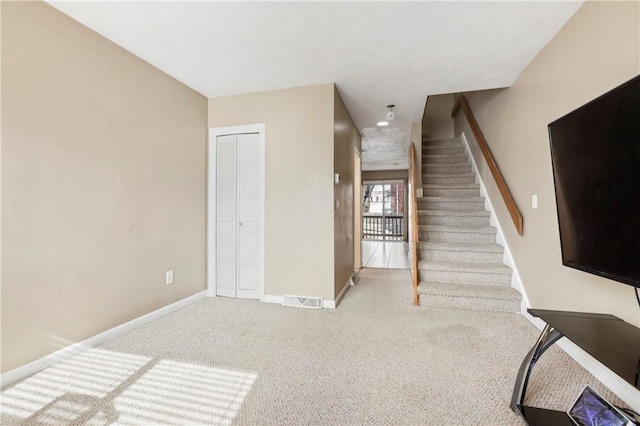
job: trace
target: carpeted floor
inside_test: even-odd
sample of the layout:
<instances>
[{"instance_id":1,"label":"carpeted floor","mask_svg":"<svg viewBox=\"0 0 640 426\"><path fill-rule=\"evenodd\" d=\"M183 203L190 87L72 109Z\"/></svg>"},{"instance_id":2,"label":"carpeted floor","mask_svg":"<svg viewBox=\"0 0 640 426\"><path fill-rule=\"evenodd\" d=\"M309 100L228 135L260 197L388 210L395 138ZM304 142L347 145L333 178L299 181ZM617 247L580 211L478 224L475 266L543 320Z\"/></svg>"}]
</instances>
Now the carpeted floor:
<instances>
[{"instance_id":1,"label":"carpeted floor","mask_svg":"<svg viewBox=\"0 0 640 426\"><path fill-rule=\"evenodd\" d=\"M151 424L237 424L276 425L298 424L435 425L519 425L524 424L508 407L518 366L539 333L521 315L418 307L411 306L410 272L403 270L364 269L357 286L351 288L337 310L308 310L250 301L219 298L203 300L112 341L52 367L3 390L0 401L2 405L1 425L32 424L62 425ZM620 402L590 375L556 347L541 357L530 383L528 404L565 411L587 382L612 401Z\"/></svg>"}]
</instances>

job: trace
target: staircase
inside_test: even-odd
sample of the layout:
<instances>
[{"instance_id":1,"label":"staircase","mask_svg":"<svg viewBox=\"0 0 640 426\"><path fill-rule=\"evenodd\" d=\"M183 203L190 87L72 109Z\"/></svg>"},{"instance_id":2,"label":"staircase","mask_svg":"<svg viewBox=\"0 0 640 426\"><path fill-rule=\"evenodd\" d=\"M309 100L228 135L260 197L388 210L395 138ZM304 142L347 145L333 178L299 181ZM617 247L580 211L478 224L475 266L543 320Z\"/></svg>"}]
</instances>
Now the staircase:
<instances>
[{"instance_id":1,"label":"staircase","mask_svg":"<svg viewBox=\"0 0 640 426\"><path fill-rule=\"evenodd\" d=\"M502 263L503 247L496 243L496 229L490 226L490 213L484 209L484 198L480 196L479 188L463 145L460 139L423 140L422 151L423 197L418 198L419 245L418 250L421 305L428 306L506 312L520 312L521 293L511 287L512 270Z\"/></svg>"}]
</instances>

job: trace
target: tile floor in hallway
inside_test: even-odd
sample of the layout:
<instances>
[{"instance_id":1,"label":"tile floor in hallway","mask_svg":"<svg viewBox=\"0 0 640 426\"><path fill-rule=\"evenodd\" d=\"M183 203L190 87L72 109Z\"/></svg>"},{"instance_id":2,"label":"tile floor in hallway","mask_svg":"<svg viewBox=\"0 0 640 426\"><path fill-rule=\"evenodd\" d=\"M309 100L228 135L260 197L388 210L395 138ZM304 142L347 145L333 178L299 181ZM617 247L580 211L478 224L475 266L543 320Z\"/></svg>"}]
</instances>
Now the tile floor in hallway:
<instances>
[{"instance_id":1,"label":"tile floor in hallway","mask_svg":"<svg viewBox=\"0 0 640 426\"><path fill-rule=\"evenodd\" d=\"M408 253L409 249L407 243L402 241L388 241L362 240L362 267L367 268L409 269L410 265Z\"/></svg>"}]
</instances>

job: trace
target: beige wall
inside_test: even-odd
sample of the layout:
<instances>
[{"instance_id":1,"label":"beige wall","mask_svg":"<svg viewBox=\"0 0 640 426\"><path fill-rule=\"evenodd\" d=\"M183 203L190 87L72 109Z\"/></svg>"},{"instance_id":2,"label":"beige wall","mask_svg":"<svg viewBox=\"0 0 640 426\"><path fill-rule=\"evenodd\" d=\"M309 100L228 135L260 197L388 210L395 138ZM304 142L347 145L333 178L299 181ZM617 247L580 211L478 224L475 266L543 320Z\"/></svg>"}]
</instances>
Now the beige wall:
<instances>
[{"instance_id":1,"label":"beige wall","mask_svg":"<svg viewBox=\"0 0 640 426\"><path fill-rule=\"evenodd\" d=\"M454 103L453 94L445 94L443 95L432 95L428 97L422 121L422 137L430 139L442 139L454 137L454 122L451 113Z\"/></svg>"},{"instance_id":2,"label":"beige wall","mask_svg":"<svg viewBox=\"0 0 640 426\"><path fill-rule=\"evenodd\" d=\"M487 168L482 166L480 172L485 182L512 251L527 294L533 307L564 310L612 313L636 325L640 325L640 317L632 287L562 266L547 124L635 76L640 73L640 4L636 2L586 2L527 68L509 89L470 93L466 94L476 118L524 216L524 237L518 236ZM472 140L472 134L461 113L456 116L456 135L462 131ZM533 194L538 194L538 209L532 211L530 199Z\"/></svg>"},{"instance_id":3,"label":"beige wall","mask_svg":"<svg viewBox=\"0 0 640 426\"><path fill-rule=\"evenodd\" d=\"M356 169L354 164L355 148L361 149L361 136L350 115L336 87L334 87L334 172L340 174L340 183L334 185L334 195L336 204L334 212L334 255L335 271L334 292L335 298L341 292L354 272L354 185Z\"/></svg>"},{"instance_id":4,"label":"beige wall","mask_svg":"<svg viewBox=\"0 0 640 426\"><path fill-rule=\"evenodd\" d=\"M265 123L266 165L266 251L265 294L279 296L287 294L321 297L334 300L334 186L333 182L334 158L334 87L332 83L314 86L209 99L209 127L220 127L259 123Z\"/></svg>"},{"instance_id":5,"label":"beige wall","mask_svg":"<svg viewBox=\"0 0 640 426\"><path fill-rule=\"evenodd\" d=\"M2 2L2 238L2 372L14 368L205 289L205 214L207 99L42 2ZM165 286L165 273L168 269L175 272L175 283Z\"/></svg>"}]
</instances>

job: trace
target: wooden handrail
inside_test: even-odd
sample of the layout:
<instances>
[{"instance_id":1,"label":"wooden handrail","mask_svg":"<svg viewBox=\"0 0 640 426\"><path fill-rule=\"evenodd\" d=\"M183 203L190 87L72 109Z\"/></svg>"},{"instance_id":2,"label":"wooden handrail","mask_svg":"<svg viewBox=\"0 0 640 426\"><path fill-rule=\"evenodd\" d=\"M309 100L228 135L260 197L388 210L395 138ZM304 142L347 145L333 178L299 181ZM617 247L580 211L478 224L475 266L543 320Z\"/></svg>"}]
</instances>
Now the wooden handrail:
<instances>
[{"instance_id":1,"label":"wooden handrail","mask_svg":"<svg viewBox=\"0 0 640 426\"><path fill-rule=\"evenodd\" d=\"M454 117L460 108L463 110L480 148L492 174L508 210L519 235L523 235L523 218L500 170L492 155L490 150L482 133L471 111L469 104L463 95L460 95L457 100L452 110L451 116Z\"/></svg>"},{"instance_id":2,"label":"wooden handrail","mask_svg":"<svg viewBox=\"0 0 640 426\"><path fill-rule=\"evenodd\" d=\"M417 204L415 176L415 147L412 141L409 148L409 182L410 216L409 221L411 225L411 239L412 266L411 264L413 287L414 292L413 299L413 305L419 305L420 303L418 289L418 256L417 252L419 235L418 230L418 223Z\"/></svg>"}]
</instances>

